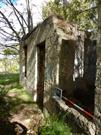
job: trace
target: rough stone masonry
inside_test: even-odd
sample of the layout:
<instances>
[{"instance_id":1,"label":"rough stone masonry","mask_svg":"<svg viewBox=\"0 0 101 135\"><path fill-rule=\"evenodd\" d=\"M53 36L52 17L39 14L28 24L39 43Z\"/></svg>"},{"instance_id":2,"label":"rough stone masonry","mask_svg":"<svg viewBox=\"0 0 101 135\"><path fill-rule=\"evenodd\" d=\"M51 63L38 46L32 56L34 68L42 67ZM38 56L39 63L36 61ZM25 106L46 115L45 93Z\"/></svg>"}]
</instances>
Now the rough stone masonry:
<instances>
[{"instance_id":1,"label":"rough stone masonry","mask_svg":"<svg viewBox=\"0 0 101 135\"><path fill-rule=\"evenodd\" d=\"M98 94L99 88L95 94L95 90L96 70L96 41L91 39L91 33L81 31L77 29L76 25L65 21L60 18L61 17L51 16L32 30L27 36L22 38L22 44L20 47L20 80L21 84L27 88L29 92L33 95L33 99L37 102L39 106L42 110L46 110L51 113L53 112L58 104L54 101L53 96L55 92L56 87L63 89L62 95L74 102L78 105L92 114L96 116L97 112L95 109L97 110L98 106L100 106L99 101L97 103L98 98ZM86 124L82 124L82 119L81 121L81 125L79 121L79 125L86 130L89 129L89 122L92 123L88 120L87 125L88 123L88 128L84 128L85 125ZM75 118L78 122L77 113L80 114L81 113L76 110ZM95 135L95 134L91 129L91 135ZM93 119L92 124L95 124ZM95 98L97 99L95 105ZM98 87L99 83L96 83Z\"/></svg>"}]
</instances>

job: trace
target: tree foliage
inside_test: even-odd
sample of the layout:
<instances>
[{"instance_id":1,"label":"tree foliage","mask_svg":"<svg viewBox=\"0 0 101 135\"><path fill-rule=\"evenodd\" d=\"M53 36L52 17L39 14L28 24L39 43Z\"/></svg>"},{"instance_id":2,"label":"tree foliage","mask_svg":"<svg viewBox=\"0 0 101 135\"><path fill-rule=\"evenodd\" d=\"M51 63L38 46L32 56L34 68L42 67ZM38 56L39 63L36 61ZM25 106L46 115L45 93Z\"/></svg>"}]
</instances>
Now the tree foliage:
<instances>
[{"instance_id":1,"label":"tree foliage","mask_svg":"<svg viewBox=\"0 0 101 135\"><path fill-rule=\"evenodd\" d=\"M17 51L13 49L7 48L3 50L3 54L7 56L8 54L8 56L12 55L16 55L14 56L18 55L18 51Z\"/></svg>"},{"instance_id":2,"label":"tree foliage","mask_svg":"<svg viewBox=\"0 0 101 135\"><path fill-rule=\"evenodd\" d=\"M77 24L79 28L84 29L82 30L91 29L95 29L96 27L96 3L95 1L83 0L73 0L69 1L65 0L59 1L61 0L56 0L48 2L46 6L43 7L43 17L45 18L51 15L58 15L63 17L64 19Z\"/></svg>"}]
</instances>

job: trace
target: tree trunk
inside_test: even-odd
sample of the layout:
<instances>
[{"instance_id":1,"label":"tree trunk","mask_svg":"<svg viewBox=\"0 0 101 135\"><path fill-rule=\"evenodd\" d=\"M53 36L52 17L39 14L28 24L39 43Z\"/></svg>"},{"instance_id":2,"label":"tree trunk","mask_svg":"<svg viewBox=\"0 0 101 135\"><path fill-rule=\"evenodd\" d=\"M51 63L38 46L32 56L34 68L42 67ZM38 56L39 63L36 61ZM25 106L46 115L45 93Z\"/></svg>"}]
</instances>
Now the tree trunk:
<instances>
[{"instance_id":1,"label":"tree trunk","mask_svg":"<svg viewBox=\"0 0 101 135\"><path fill-rule=\"evenodd\" d=\"M26 5L27 11L27 15L28 27L28 32L30 32L33 28L33 21L31 12L30 1L28 0L26 0Z\"/></svg>"}]
</instances>

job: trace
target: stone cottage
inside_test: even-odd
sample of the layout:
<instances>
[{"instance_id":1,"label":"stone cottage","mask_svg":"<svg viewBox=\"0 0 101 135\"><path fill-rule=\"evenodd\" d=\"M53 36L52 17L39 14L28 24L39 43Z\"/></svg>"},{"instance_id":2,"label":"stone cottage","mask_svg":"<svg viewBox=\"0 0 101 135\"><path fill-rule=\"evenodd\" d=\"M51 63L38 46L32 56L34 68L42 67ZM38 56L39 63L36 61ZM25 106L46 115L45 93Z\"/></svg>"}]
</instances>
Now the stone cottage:
<instances>
[{"instance_id":1,"label":"stone cottage","mask_svg":"<svg viewBox=\"0 0 101 135\"><path fill-rule=\"evenodd\" d=\"M44 106L44 108L50 112L54 111L56 105L66 111L70 108L69 112L78 120L79 125L84 128L85 126L85 131L90 135L94 135L95 130L95 126L93 120L90 120L83 115L77 110L75 108L69 107L65 103L62 97L64 97L68 99L91 114L92 118L94 115L94 103L95 91L96 69L96 41L91 39L91 33L81 31L77 30L76 25L69 23L58 17L52 16L47 19L32 30L32 32L22 39L22 44L20 47L20 80L21 84L27 88L33 96L34 100L36 100L42 110ZM60 91L60 99L56 97L56 90Z\"/></svg>"}]
</instances>

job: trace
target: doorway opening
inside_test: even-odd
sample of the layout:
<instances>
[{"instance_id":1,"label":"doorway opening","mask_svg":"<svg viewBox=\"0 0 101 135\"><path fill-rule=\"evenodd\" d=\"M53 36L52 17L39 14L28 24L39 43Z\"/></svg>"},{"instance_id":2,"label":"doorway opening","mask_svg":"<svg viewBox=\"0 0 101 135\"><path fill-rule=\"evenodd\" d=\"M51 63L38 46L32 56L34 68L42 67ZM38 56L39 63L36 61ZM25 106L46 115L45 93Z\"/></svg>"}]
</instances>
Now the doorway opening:
<instances>
[{"instance_id":1,"label":"doorway opening","mask_svg":"<svg viewBox=\"0 0 101 135\"><path fill-rule=\"evenodd\" d=\"M80 41L76 41L68 40L70 41L63 40L60 55L60 65L59 82L59 86L63 91L63 96L74 102L76 104L85 110L91 113L92 114L94 114L94 105L95 91L95 87L96 69L96 41L93 41L85 39L85 42Z\"/></svg>"},{"instance_id":2,"label":"doorway opening","mask_svg":"<svg viewBox=\"0 0 101 135\"><path fill-rule=\"evenodd\" d=\"M37 88L37 102L40 108L43 110L43 104L44 90L44 78L45 64L45 42L43 42L37 45L38 63L37 65L38 73Z\"/></svg>"}]
</instances>

